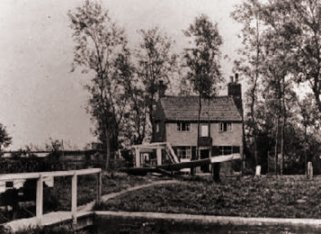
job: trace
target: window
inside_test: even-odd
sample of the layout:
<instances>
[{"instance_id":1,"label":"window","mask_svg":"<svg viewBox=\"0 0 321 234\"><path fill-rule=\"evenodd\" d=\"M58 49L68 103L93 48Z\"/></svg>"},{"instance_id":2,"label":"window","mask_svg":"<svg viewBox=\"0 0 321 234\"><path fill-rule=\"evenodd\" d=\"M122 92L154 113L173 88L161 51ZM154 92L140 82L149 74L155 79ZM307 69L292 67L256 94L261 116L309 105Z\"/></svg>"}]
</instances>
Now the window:
<instances>
[{"instance_id":1,"label":"window","mask_svg":"<svg viewBox=\"0 0 321 234\"><path fill-rule=\"evenodd\" d=\"M208 137L209 135L209 125L205 124L207 125L203 124L205 125L201 125L201 132L200 130L201 134L201 137Z\"/></svg>"},{"instance_id":2,"label":"window","mask_svg":"<svg viewBox=\"0 0 321 234\"><path fill-rule=\"evenodd\" d=\"M191 147L178 147L177 150L177 155L179 159L191 159L192 157L192 152Z\"/></svg>"},{"instance_id":3,"label":"window","mask_svg":"<svg viewBox=\"0 0 321 234\"><path fill-rule=\"evenodd\" d=\"M160 124L158 123L156 123L156 133L159 133L160 131Z\"/></svg>"},{"instance_id":4,"label":"window","mask_svg":"<svg viewBox=\"0 0 321 234\"><path fill-rule=\"evenodd\" d=\"M233 153L233 147L231 146L221 146L219 147L220 155L228 155Z\"/></svg>"},{"instance_id":5,"label":"window","mask_svg":"<svg viewBox=\"0 0 321 234\"><path fill-rule=\"evenodd\" d=\"M220 132L223 132L232 131L232 124L231 123L223 122L221 123L220 124Z\"/></svg>"},{"instance_id":6,"label":"window","mask_svg":"<svg viewBox=\"0 0 321 234\"><path fill-rule=\"evenodd\" d=\"M177 130L180 131L189 131L190 129L190 124L185 122L178 122L177 125Z\"/></svg>"}]
</instances>

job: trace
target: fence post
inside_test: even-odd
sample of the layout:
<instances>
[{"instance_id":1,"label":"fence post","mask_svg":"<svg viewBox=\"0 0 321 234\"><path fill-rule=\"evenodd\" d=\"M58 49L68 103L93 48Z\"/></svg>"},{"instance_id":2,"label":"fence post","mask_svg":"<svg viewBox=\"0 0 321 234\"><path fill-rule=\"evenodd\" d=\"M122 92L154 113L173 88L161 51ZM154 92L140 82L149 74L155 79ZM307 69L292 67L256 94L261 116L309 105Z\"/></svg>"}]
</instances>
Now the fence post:
<instances>
[{"instance_id":1,"label":"fence post","mask_svg":"<svg viewBox=\"0 0 321 234\"><path fill-rule=\"evenodd\" d=\"M158 167L160 165L162 165L162 150L159 145L156 150L157 159L157 163Z\"/></svg>"},{"instance_id":2,"label":"fence post","mask_svg":"<svg viewBox=\"0 0 321 234\"><path fill-rule=\"evenodd\" d=\"M76 225L77 223L77 174L76 171L72 177L72 202L71 206L72 210L71 211L72 215L73 225Z\"/></svg>"},{"instance_id":3,"label":"fence post","mask_svg":"<svg viewBox=\"0 0 321 234\"><path fill-rule=\"evenodd\" d=\"M309 161L307 165L307 169L308 167L307 171L308 173L307 174L307 178L311 180L312 178L313 180L313 167L312 162Z\"/></svg>"},{"instance_id":4,"label":"fence post","mask_svg":"<svg viewBox=\"0 0 321 234\"><path fill-rule=\"evenodd\" d=\"M41 173L39 177L37 180L36 197L36 216L38 224L38 225L42 225L43 213L43 177Z\"/></svg>"},{"instance_id":5,"label":"fence post","mask_svg":"<svg viewBox=\"0 0 321 234\"><path fill-rule=\"evenodd\" d=\"M141 166L140 163L140 151L138 147L135 147L135 167L140 167Z\"/></svg>"},{"instance_id":6,"label":"fence post","mask_svg":"<svg viewBox=\"0 0 321 234\"><path fill-rule=\"evenodd\" d=\"M102 172L100 171L97 176L97 199L96 201L98 205L101 203L102 186Z\"/></svg>"}]
</instances>

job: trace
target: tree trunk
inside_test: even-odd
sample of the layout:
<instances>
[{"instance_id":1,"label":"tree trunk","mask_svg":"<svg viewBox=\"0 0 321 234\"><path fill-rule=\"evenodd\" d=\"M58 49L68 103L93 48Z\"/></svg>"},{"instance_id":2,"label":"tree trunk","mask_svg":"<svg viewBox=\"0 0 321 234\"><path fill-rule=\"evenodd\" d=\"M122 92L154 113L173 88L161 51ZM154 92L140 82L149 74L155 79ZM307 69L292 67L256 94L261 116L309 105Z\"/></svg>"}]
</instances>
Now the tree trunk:
<instances>
[{"instance_id":1,"label":"tree trunk","mask_svg":"<svg viewBox=\"0 0 321 234\"><path fill-rule=\"evenodd\" d=\"M200 129L200 122L201 110L202 106L201 101L201 95L199 95L199 104L198 115L198 119L197 134L197 149L196 151L197 159L199 159L199 145Z\"/></svg>"},{"instance_id":2,"label":"tree trunk","mask_svg":"<svg viewBox=\"0 0 321 234\"><path fill-rule=\"evenodd\" d=\"M107 127L105 127L106 144L106 155L105 170L107 171L109 170L110 162L110 138L109 133Z\"/></svg>"},{"instance_id":3,"label":"tree trunk","mask_svg":"<svg viewBox=\"0 0 321 234\"><path fill-rule=\"evenodd\" d=\"M304 152L304 158L305 156L304 161L304 167L305 175L307 175L307 125L305 125L305 137Z\"/></svg>"},{"instance_id":4,"label":"tree trunk","mask_svg":"<svg viewBox=\"0 0 321 234\"><path fill-rule=\"evenodd\" d=\"M276 130L275 139L275 175L279 174L278 173L277 169L278 161L278 147L279 139L278 141L279 135L279 116L277 116Z\"/></svg>"}]
</instances>

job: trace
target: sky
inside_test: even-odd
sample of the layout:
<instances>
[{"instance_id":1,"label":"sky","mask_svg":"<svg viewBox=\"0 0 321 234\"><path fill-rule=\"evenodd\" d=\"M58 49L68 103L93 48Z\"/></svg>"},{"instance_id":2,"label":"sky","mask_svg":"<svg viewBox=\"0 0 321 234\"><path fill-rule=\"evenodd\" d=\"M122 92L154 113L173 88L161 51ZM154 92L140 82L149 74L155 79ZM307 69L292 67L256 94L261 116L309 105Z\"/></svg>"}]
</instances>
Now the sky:
<instances>
[{"instance_id":1,"label":"sky","mask_svg":"<svg viewBox=\"0 0 321 234\"><path fill-rule=\"evenodd\" d=\"M14 150L31 144L41 147L51 139L62 139L67 147L82 149L86 144L95 140L91 132L93 125L85 108L88 100L88 93L83 87L90 78L90 74L83 74L78 71L71 72L71 65L73 58L73 48L72 33L67 12L83 4L82 0L0 0L0 123L4 124L13 141L9 149ZM175 51L181 52L187 42L182 30L187 29L188 25L192 23L195 17L205 13L211 20L218 23L219 31L223 38L222 55L228 55L228 59L222 59L222 71L225 79L232 75L233 61L237 56L237 50L241 45L238 35L242 27L229 16L235 5L241 2L240 0L101 0L102 5L108 10L113 20L117 22L119 26L124 27L131 47L137 46L140 39L138 30L158 26L175 41Z\"/></svg>"}]
</instances>

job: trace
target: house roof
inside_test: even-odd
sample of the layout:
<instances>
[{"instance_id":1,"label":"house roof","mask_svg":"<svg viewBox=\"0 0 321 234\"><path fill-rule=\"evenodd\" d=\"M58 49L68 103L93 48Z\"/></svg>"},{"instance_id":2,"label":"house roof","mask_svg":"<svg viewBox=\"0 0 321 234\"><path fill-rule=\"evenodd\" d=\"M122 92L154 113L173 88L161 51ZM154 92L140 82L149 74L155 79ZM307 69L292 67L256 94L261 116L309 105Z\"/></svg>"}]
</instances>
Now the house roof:
<instances>
[{"instance_id":1,"label":"house roof","mask_svg":"<svg viewBox=\"0 0 321 234\"><path fill-rule=\"evenodd\" d=\"M155 114L155 119L160 120L164 119L167 121L198 121L199 101L198 96L167 96L162 98L158 104L156 113ZM202 99L202 105L200 119L202 121L242 121L242 118L238 110L232 97L228 96L222 96L209 99Z\"/></svg>"}]
</instances>

